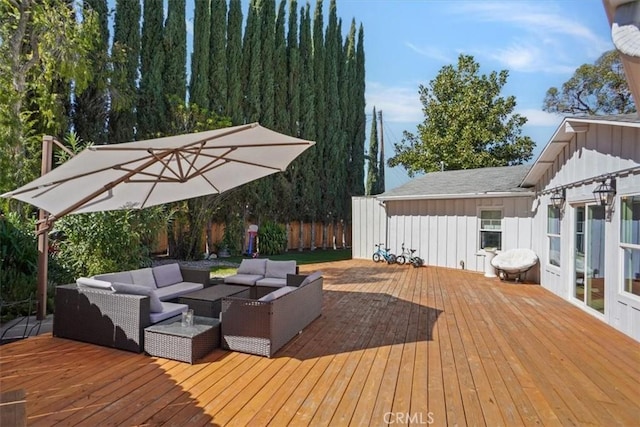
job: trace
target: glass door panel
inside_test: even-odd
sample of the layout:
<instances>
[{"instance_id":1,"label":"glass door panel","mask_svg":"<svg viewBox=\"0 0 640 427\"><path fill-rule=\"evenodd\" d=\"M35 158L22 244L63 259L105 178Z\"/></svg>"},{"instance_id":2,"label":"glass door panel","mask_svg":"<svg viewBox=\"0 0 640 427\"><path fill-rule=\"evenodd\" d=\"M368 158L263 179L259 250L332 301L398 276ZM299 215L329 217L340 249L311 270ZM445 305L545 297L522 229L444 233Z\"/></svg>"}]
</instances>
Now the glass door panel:
<instances>
[{"instance_id":1,"label":"glass door panel","mask_svg":"<svg viewBox=\"0 0 640 427\"><path fill-rule=\"evenodd\" d=\"M574 252L575 268L575 278L574 297L583 302L584 302L585 274L585 206L579 206L575 208L575 248Z\"/></svg>"},{"instance_id":2,"label":"glass door panel","mask_svg":"<svg viewBox=\"0 0 640 427\"><path fill-rule=\"evenodd\" d=\"M598 205L592 205L587 207L588 211L586 251L585 258L586 263L585 268L586 276L585 303L590 307L604 314L605 283L604 279L605 275L605 207Z\"/></svg>"}]
</instances>

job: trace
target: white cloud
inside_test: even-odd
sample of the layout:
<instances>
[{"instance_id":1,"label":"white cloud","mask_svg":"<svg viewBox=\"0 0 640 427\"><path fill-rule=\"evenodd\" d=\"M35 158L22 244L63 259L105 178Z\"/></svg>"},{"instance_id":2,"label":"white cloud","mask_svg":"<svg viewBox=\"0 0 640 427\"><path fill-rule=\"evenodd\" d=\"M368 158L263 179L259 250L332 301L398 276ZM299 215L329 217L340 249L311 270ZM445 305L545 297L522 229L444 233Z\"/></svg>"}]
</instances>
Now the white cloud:
<instances>
[{"instance_id":1,"label":"white cloud","mask_svg":"<svg viewBox=\"0 0 640 427\"><path fill-rule=\"evenodd\" d=\"M421 122L424 118L422 111L422 105L419 99L418 88L418 83L406 86L386 86L380 82L366 82L366 111L369 114L375 105L376 111L383 111L385 122L401 122L405 123L416 122Z\"/></svg>"},{"instance_id":2,"label":"white cloud","mask_svg":"<svg viewBox=\"0 0 640 427\"><path fill-rule=\"evenodd\" d=\"M545 112L545 111L534 109L525 109L521 110L518 110L515 112L527 118L528 120L526 124L528 126L542 126L547 127L551 126L556 127L562 122L563 116L558 114Z\"/></svg>"},{"instance_id":3,"label":"white cloud","mask_svg":"<svg viewBox=\"0 0 640 427\"><path fill-rule=\"evenodd\" d=\"M428 58L433 59L446 64L456 62L456 58L452 58L452 57L446 54L440 49L433 46L419 47L414 44L410 42L405 42L406 46L413 51L419 54Z\"/></svg>"},{"instance_id":4,"label":"white cloud","mask_svg":"<svg viewBox=\"0 0 640 427\"><path fill-rule=\"evenodd\" d=\"M528 72L566 73L571 74L582 63L576 63L576 48L595 61L603 52L612 48L611 40L603 38L585 25L573 18L573 14L569 13L572 6L565 5L563 10L558 2L484 1L473 2L451 2L450 12L473 22L481 22L509 26L504 31L509 37L500 42L504 45L473 49L510 69ZM603 10L603 19L606 23L606 17Z\"/></svg>"}]
</instances>

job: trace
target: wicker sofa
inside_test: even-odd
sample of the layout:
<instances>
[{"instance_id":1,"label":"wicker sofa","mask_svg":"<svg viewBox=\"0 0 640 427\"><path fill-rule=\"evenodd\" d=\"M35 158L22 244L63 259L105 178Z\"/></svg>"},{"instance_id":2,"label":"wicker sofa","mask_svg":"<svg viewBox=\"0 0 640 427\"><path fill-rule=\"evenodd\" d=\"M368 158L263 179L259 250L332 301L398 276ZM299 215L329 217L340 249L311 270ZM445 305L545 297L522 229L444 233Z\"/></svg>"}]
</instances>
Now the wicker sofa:
<instances>
[{"instance_id":1,"label":"wicker sofa","mask_svg":"<svg viewBox=\"0 0 640 427\"><path fill-rule=\"evenodd\" d=\"M224 279L224 283L234 285L257 286L261 287L274 288L283 287L287 285L287 274L295 274L299 271L295 261L291 260L285 261L271 260L267 258L256 258L254 259L243 259L237 271L237 274L229 276Z\"/></svg>"},{"instance_id":2,"label":"wicker sofa","mask_svg":"<svg viewBox=\"0 0 640 427\"><path fill-rule=\"evenodd\" d=\"M85 280L78 279L78 283L56 286L53 332L54 336L82 341L140 353L144 350L144 328L152 324L177 315L188 309L187 305L174 303L167 300L191 291L201 289L209 282L209 271L191 269L177 266L180 276L176 276L176 267L155 267L157 283L162 285L152 291L148 271L142 272L138 270L101 275ZM100 286L100 282L112 285L116 290L111 287ZM146 285L140 284L146 276ZM176 283L167 283L176 279Z\"/></svg>"},{"instance_id":3,"label":"wicker sofa","mask_svg":"<svg viewBox=\"0 0 640 427\"><path fill-rule=\"evenodd\" d=\"M225 349L271 357L282 347L314 320L321 315L323 278L320 271L307 276L301 275L287 275L287 287L279 288L258 299L227 297L222 299L221 323L222 345Z\"/></svg>"}]
</instances>

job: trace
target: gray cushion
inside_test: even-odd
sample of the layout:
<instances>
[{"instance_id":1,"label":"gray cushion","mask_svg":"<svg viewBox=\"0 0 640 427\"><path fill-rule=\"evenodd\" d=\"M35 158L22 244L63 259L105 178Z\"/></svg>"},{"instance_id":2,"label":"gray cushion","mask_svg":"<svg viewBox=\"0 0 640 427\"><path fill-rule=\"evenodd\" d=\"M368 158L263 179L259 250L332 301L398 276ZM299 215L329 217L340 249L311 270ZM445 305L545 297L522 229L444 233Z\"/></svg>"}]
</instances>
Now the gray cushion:
<instances>
[{"instance_id":1,"label":"gray cushion","mask_svg":"<svg viewBox=\"0 0 640 427\"><path fill-rule=\"evenodd\" d=\"M237 274L242 274L259 275L264 276L265 274L267 259L243 259L237 271Z\"/></svg>"},{"instance_id":2,"label":"gray cushion","mask_svg":"<svg viewBox=\"0 0 640 427\"><path fill-rule=\"evenodd\" d=\"M307 276L302 282L299 286L301 287L314 281L322 277L322 271L316 271Z\"/></svg>"},{"instance_id":3,"label":"gray cushion","mask_svg":"<svg viewBox=\"0 0 640 427\"><path fill-rule=\"evenodd\" d=\"M163 310L162 303L158 297L154 290L144 286L114 282L112 286L116 293L139 295L148 296L150 300L150 312L162 312Z\"/></svg>"},{"instance_id":4,"label":"gray cushion","mask_svg":"<svg viewBox=\"0 0 640 427\"><path fill-rule=\"evenodd\" d=\"M144 268L130 271L132 278L133 284L144 286L148 287L152 289L156 289L157 288L154 277L153 273L152 268Z\"/></svg>"},{"instance_id":5,"label":"gray cushion","mask_svg":"<svg viewBox=\"0 0 640 427\"><path fill-rule=\"evenodd\" d=\"M124 272L119 272L107 273L93 276L96 279L111 282L129 283L133 284L133 280L129 271L122 271Z\"/></svg>"},{"instance_id":6,"label":"gray cushion","mask_svg":"<svg viewBox=\"0 0 640 427\"><path fill-rule=\"evenodd\" d=\"M297 287L284 286L264 296L257 301L266 302L272 301L297 289Z\"/></svg>"},{"instance_id":7,"label":"gray cushion","mask_svg":"<svg viewBox=\"0 0 640 427\"><path fill-rule=\"evenodd\" d=\"M77 284L82 287L87 287L100 289L113 290L111 282L96 279L92 278L81 277L76 280Z\"/></svg>"},{"instance_id":8,"label":"gray cushion","mask_svg":"<svg viewBox=\"0 0 640 427\"><path fill-rule=\"evenodd\" d=\"M171 285L156 289L155 292L157 294L161 301L166 301L174 299L186 293L192 292L203 289L204 285L200 283L188 282L181 282Z\"/></svg>"},{"instance_id":9,"label":"gray cushion","mask_svg":"<svg viewBox=\"0 0 640 427\"><path fill-rule=\"evenodd\" d=\"M224 283L237 284L248 286L252 286L255 285L257 281L263 278L263 275L241 274L238 274L230 276L224 278Z\"/></svg>"},{"instance_id":10,"label":"gray cushion","mask_svg":"<svg viewBox=\"0 0 640 427\"><path fill-rule=\"evenodd\" d=\"M156 286L159 288L181 282L183 281L182 275L180 269L179 264L173 263L174 264L169 264L153 267L152 271L155 279Z\"/></svg>"},{"instance_id":11,"label":"gray cushion","mask_svg":"<svg viewBox=\"0 0 640 427\"><path fill-rule=\"evenodd\" d=\"M154 312L150 313L150 320L152 324L153 324L172 317L177 316L184 312L188 310L188 305L166 302L162 302L163 310L164 311L155 313Z\"/></svg>"},{"instance_id":12,"label":"gray cushion","mask_svg":"<svg viewBox=\"0 0 640 427\"><path fill-rule=\"evenodd\" d=\"M287 281L286 279L276 278L266 277L255 282L256 286L275 287L277 288L287 286Z\"/></svg>"},{"instance_id":13,"label":"gray cushion","mask_svg":"<svg viewBox=\"0 0 640 427\"><path fill-rule=\"evenodd\" d=\"M279 261L267 260L265 277L275 278L286 279L287 274L295 274L296 270L296 260L286 261Z\"/></svg>"}]
</instances>

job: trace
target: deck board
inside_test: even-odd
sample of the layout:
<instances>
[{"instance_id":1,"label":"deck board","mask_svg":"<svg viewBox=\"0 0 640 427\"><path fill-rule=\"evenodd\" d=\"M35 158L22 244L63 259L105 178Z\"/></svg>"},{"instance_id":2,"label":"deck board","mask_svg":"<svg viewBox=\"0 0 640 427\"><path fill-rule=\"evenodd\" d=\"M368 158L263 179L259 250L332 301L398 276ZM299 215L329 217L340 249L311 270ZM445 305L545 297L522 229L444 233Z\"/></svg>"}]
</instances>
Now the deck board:
<instances>
[{"instance_id":1,"label":"deck board","mask_svg":"<svg viewBox=\"0 0 640 427\"><path fill-rule=\"evenodd\" d=\"M325 275L323 314L270 359L218 349L193 365L43 335L0 346L0 391L25 390L27 425L238 425L262 425L367 426L384 424L486 426L593 425L634 425L640 420L640 344L576 306L535 285L503 282L466 271L431 267L417 268L355 260L302 267L302 272L321 269Z\"/></svg>"}]
</instances>

